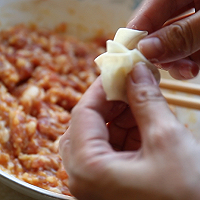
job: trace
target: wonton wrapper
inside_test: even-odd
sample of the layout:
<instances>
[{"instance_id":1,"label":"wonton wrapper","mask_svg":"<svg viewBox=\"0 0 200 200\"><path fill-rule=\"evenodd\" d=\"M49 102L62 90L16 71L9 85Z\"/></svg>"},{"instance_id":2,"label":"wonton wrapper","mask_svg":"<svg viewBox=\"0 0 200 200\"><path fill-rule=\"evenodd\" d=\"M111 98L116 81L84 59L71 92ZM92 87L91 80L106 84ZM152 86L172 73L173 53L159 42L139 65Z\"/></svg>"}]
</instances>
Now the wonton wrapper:
<instances>
[{"instance_id":1,"label":"wonton wrapper","mask_svg":"<svg viewBox=\"0 0 200 200\"><path fill-rule=\"evenodd\" d=\"M119 28L115 35L114 40L114 41L122 44L127 48L130 50L131 50L137 47L138 42L143 38L148 35L148 32L146 31L142 31L136 30L125 28Z\"/></svg>"},{"instance_id":2,"label":"wonton wrapper","mask_svg":"<svg viewBox=\"0 0 200 200\"><path fill-rule=\"evenodd\" d=\"M160 74L157 68L145 58L139 50L135 49L140 39L141 39L147 35L147 31L140 31L124 28L120 28L117 32L115 36L113 41L111 40L107 40L107 52L102 54L95 59L96 64L98 65L101 70L102 84L108 100L120 100L128 103L126 91L126 78L129 72L132 70L136 63L140 62L144 62L147 66L152 72L158 82L160 81ZM133 50L128 50L133 48Z\"/></svg>"}]
</instances>

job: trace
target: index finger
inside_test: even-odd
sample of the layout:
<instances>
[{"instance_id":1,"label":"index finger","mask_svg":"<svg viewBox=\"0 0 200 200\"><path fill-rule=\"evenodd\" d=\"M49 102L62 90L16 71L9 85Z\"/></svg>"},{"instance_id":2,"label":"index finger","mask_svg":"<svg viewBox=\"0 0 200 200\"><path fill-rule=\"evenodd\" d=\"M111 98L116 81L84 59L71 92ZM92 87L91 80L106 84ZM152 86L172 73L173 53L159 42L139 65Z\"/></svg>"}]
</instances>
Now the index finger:
<instances>
[{"instance_id":1,"label":"index finger","mask_svg":"<svg viewBox=\"0 0 200 200\"><path fill-rule=\"evenodd\" d=\"M145 30L151 33L157 30L162 27L164 23L172 17L181 10L186 10L191 8L195 6L192 0L183 0L185 1L179 0L145 0L141 7L134 18L128 23L127 28L131 28L139 30Z\"/></svg>"}]
</instances>

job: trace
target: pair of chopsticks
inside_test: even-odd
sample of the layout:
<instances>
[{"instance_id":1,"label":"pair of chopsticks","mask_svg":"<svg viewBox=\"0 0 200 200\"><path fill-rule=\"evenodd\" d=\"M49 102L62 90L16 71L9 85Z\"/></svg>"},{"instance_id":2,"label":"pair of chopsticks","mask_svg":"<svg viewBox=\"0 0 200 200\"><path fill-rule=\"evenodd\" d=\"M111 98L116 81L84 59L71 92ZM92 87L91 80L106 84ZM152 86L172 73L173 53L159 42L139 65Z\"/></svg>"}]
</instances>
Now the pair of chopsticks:
<instances>
[{"instance_id":1,"label":"pair of chopsticks","mask_svg":"<svg viewBox=\"0 0 200 200\"><path fill-rule=\"evenodd\" d=\"M200 84L196 84L182 81L179 81L167 79L161 79L160 85L159 85L161 89L165 89L170 90L167 92L162 90L162 93L163 95L166 99L168 103L174 105L182 107L193 108L191 109L196 109L200 110L200 98L199 99L194 97L194 95L198 95L200 96ZM180 94L173 94L168 92L170 91L177 92L181 92L185 94L182 95L179 93ZM192 96L190 97L189 98L187 94L191 94Z\"/></svg>"}]
</instances>

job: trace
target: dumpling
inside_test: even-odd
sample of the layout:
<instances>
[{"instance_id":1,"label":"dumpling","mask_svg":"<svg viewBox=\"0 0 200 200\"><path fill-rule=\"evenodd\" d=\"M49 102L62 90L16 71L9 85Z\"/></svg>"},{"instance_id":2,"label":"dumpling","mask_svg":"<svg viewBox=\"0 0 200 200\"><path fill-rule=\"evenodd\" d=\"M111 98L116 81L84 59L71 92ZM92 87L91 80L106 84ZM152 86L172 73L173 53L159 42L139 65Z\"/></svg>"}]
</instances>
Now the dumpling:
<instances>
[{"instance_id":1,"label":"dumpling","mask_svg":"<svg viewBox=\"0 0 200 200\"><path fill-rule=\"evenodd\" d=\"M136 48L139 41L143 38L148 35L148 32L146 31L142 31L136 30L125 28L119 28L115 35L114 40L114 41L122 44L127 48L131 50L132 49Z\"/></svg>"},{"instance_id":2,"label":"dumpling","mask_svg":"<svg viewBox=\"0 0 200 200\"><path fill-rule=\"evenodd\" d=\"M138 43L140 39L141 39L147 35L147 31L141 31L124 28L119 28L115 36L113 41L109 39L106 44L107 46L107 51L99 56L95 60L96 64L98 65L101 71L102 84L108 100L120 100L128 103L126 91L126 78L128 74L133 68L137 62L142 62L146 63L147 67L151 70L155 77L158 82L160 81L160 74L157 68L144 57L140 51L136 49Z\"/></svg>"}]
</instances>

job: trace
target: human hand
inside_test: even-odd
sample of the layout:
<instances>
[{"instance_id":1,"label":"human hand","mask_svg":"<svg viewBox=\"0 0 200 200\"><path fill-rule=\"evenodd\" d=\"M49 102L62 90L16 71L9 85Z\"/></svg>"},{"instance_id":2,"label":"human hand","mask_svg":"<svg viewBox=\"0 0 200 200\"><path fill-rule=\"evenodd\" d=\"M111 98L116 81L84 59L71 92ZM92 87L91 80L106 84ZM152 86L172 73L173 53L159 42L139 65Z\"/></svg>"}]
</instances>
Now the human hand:
<instances>
[{"instance_id":1,"label":"human hand","mask_svg":"<svg viewBox=\"0 0 200 200\"><path fill-rule=\"evenodd\" d=\"M66 170L69 176L69 188L73 195L80 200L109 200L113 199L118 200L158 200L174 200L193 200L200 199L200 147L189 131L183 125L179 123L174 115L169 108L156 83L153 76L143 63L138 63L133 70L127 80L127 91L130 108L121 102L107 101L101 83L100 78L91 86L73 110L72 115L71 124L69 128L60 140L60 153Z\"/></svg>"},{"instance_id":2,"label":"human hand","mask_svg":"<svg viewBox=\"0 0 200 200\"><path fill-rule=\"evenodd\" d=\"M150 33L146 38L140 41L138 45L139 50L143 53L146 58L150 60L161 68L166 70L170 73L172 77L183 80L192 78L198 75L200 64L200 30L199 26L200 20L200 0L186 0L182 1L176 0L145 0L141 7L132 18L132 20L128 23L127 27L140 30L146 30ZM195 8L196 13L183 19L177 21L170 25L162 27L168 20L179 15L184 12L191 8Z\"/></svg>"}]
</instances>

